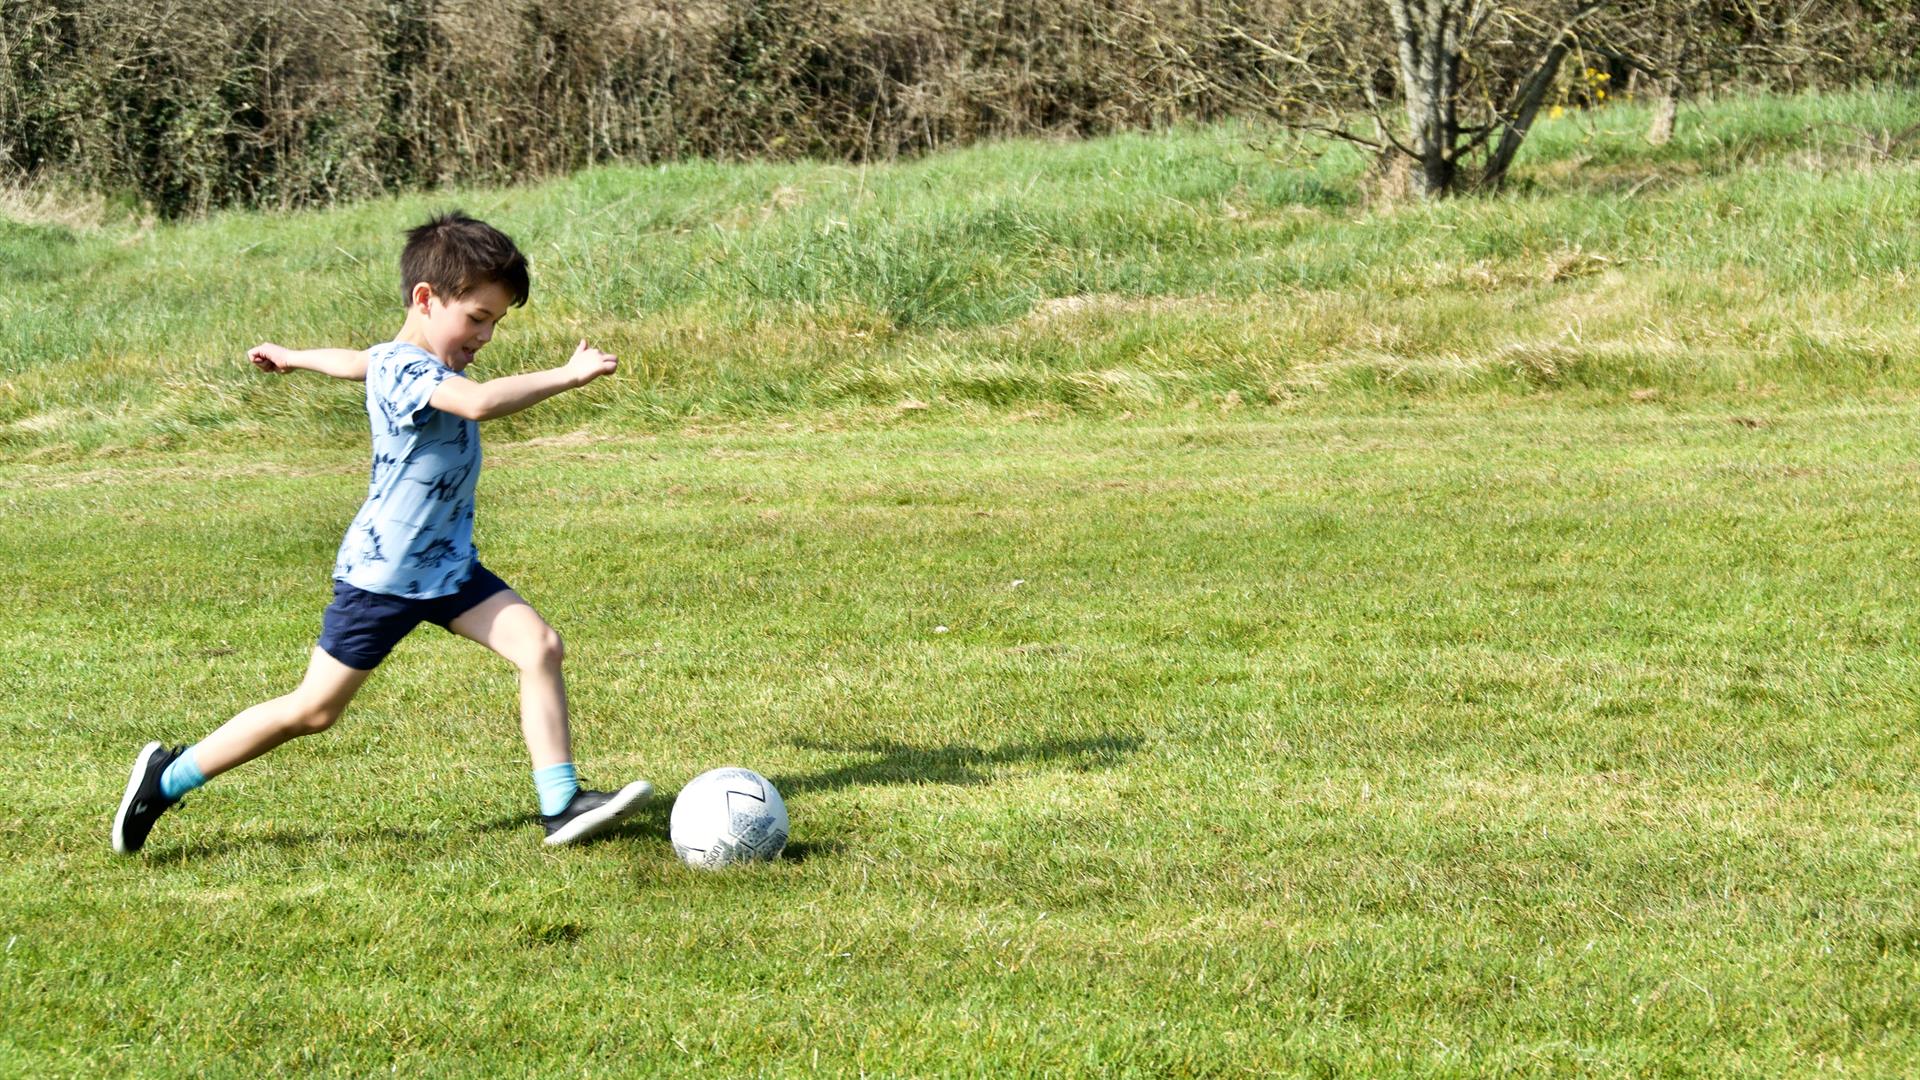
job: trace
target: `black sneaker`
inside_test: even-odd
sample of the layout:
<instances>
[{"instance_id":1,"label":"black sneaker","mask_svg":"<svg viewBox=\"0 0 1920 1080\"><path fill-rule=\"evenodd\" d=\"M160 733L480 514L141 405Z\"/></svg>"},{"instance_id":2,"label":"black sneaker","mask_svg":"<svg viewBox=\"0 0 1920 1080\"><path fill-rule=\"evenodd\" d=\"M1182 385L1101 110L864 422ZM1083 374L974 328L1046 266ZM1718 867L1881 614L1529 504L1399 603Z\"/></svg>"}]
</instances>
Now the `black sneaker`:
<instances>
[{"instance_id":1,"label":"black sneaker","mask_svg":"<svg viewBox=\"0 0 1920 1080\"><path fill-rule=\"evenodd\" d=\"M112 840L114 851L127 855L137 853L143 846L154 823L161 814L178 801L166 799L161 790L160 779L167 766L185 751L185 746L168 749L158 742L151 742L144 747L137 756L113 825Z\"/></svg>"},{"instance_id":2,"label":"black sneaker","mask_svg":"<svg viewBox=\"0 0 1920 1080\"><path fill-rule=\"evenodd\" d=\"M640 779L627 785L616 792L579 789L564 809L557 814L540 816L547 833L544 843L548 845L563 845L585 839L632 816L653 795L653 785Z\"/></svg>"}]
</instances>

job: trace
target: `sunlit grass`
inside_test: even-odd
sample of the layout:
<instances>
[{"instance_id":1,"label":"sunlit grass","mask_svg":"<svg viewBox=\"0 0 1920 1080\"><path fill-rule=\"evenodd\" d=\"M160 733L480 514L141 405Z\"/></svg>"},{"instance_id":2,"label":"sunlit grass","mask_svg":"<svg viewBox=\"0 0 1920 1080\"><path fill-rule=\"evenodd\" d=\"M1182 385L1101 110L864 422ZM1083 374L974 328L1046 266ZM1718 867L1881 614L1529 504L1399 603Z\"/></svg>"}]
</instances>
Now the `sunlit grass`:
<instances>
[{"instance_id":1,"label":"sunlit grass","mask_svg":"<svg viewBox=\"0 0 1920 1080\"><path fill-rule=\"evenodd\" d=\"M1778 1076L1834 1062L1877 1076L1919 1066L1913 708L1920 635L1903 585L1916 571L1914 406L1770 404L1745 412L1426 402L1386 414L945 422L916 411L894 424L491 443L481 494L481 549L566 635L581 763L589 779L649 775L668 793L708 766L744 762L782 785L795 823L793 858L763 871L703 878L674 861L661 807L614 840L557 854L540 846L509 669L477 648L429 628L403 644L339 727L212 782L131 861L110 854L105 833L130 755L147 738L186 740L296 679L317 627L332 549L365 484L359 452L286 447L0 468L3 724L12 858L0 876L0 1070L33 1074L343 1072L707 1074L1482 1075L1491 1072Z\"/></svg>"}]
</instances>

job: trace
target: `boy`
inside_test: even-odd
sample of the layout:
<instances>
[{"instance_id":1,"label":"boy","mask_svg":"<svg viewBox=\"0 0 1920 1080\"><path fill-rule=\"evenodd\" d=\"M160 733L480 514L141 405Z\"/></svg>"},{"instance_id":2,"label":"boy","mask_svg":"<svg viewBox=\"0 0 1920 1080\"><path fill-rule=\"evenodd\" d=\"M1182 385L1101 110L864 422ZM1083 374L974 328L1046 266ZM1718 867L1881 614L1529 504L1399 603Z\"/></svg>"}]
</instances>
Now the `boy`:
<instances>
[{"instance_id":1,"label":"boy","mask_svg":"<svg viewBox=\"0 0 1920 1080\"><path fill-rule=\"evenodd\" d=\"M139 751L113 825L113 847L123 855L139 851L159 815L207 780L293 739L329 729L386 654L422 620L488 646L518 667L522 731L530 754L547 844L565 844L586 838L632 815L653 791L644 779L610 793L579 788L572 762L560 638L530 605L479 562L471 539L479 464L478 422L510 414L616 371L616 358L581 344L564 366L476 383L463 374L510 306L524 305L529 289L526 260L506 235L456 210L410 230L400 261L407 317L394 341L360 352L341 349L289 350L269 342L250 350L249 360L262 371L279 374L301 368L367 383L366 404L372 430L373 464L368 497L346 532L334 568L334 595L304 679L293 692L242 711L197 744L169 749L154 741Z\"/></svg>"}]
</instances>

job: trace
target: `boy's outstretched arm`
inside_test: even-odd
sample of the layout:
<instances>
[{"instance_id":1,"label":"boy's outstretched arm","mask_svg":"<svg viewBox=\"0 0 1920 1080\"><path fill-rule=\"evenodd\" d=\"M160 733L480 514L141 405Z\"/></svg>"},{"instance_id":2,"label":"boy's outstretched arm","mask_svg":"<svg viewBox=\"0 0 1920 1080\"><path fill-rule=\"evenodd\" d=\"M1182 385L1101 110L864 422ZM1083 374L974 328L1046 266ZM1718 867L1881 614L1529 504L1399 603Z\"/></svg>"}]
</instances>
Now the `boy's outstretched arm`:
<instances>
[{"instance_id":1,"label":"boy's outstretched arm","mask_svg":"<svg viewBox=\"0 0 1920 1080\"><path fill-rule=\"evenodd\" d=\"M248 358L260 371L281 374L298 369L312 370L337 378L359 381L365 381L369 357L365 351L334 348L291 350L273 343L262 343L249 351Z\"/></svg>"},{"instance_id":2,"label":"boy's outstretched arm","mask_svg":"<svg viewBox=\"0 0 1920 1080\"><path fill-rule=\"evenodd\" d=\"M483 421L515 413L566 390L580 387L617 369L616 356L590 348L583 339L572 358L564 365L550 369L499 378L480 383L467 379L448 379L435 389L429 400L431 407L471 420Z\"/></svg>"}]
</instances>

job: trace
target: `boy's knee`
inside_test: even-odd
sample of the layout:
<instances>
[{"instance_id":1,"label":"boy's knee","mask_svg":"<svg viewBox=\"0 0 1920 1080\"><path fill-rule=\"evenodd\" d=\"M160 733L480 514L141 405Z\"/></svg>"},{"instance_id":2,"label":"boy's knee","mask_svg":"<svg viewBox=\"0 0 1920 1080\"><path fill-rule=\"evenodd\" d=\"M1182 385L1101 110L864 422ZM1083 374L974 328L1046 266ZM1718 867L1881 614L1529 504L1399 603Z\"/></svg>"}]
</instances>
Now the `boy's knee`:
<instances>
[{"instance_id":1,"label":"boy's knee","mask_svg":"<svg viewBox=\"0 0 1920 1080\"><path fill-rule=\"evenodd\" d=\"M325 705L304 705L295 712L289 725L297 735L308 735L323 732L333 727L345 710Z\"/></svg>"},{"instance_id":2,"label":"boy's knee","mask_svg":"<svg viewBox=\"0 0 1920 1080\"><path fill-rule=\"evenodd\" d=\"M563 641L557 631L549 626L544 626L534 638L528 651L531 667L546 668L558 667L564 659L565 650Z\"/></svg>"}]
</instances>

